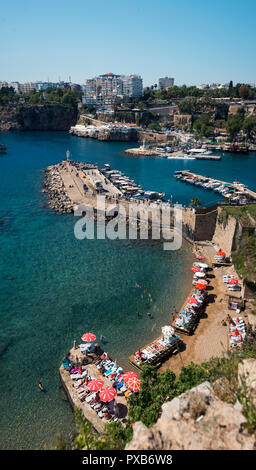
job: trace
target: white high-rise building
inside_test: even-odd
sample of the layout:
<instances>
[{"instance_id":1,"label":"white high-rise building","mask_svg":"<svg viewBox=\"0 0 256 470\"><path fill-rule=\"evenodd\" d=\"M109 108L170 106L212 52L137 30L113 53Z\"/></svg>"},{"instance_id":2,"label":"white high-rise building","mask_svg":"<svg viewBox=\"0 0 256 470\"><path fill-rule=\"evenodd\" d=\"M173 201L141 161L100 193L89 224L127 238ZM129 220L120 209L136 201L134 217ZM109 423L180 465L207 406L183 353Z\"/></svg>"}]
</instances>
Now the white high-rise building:
<instances>
[{"instance_id":1,"label":"white high-rise building","mask_svg":"<svg viewBox=\"0 0 256 470\"><path fill-rule=\"evenodd\" d=\"M138 98L142 96L143 92L143 85L142 78L138 75L122 76L111 73L107 73L91 79L86 80L86 83L84 89L85 93L83 101L84 104L93 104L93 102L99 102L104 104L102 105L110 106L114 104L118 99L124 96L131 98Z\"/></svg>"},{"instance_id":2,"label":"white high-rise building","mask_svg":"<svg viewBox=\"0 0 256 470\"><path fill-rule=\"evenodd\" d=\"M166 77L162 78L159 78L159 89L161 90L168 89L170 87L174 86L174 78Z\"/></svg>"},{"instance_id":3,"label":"white high-rise building","mask_svg":"<svg viewBox=\"0 0 256 470\"><path fill-rule=\"evenodd\" d=\"M128 76L122 76L122 80L123 88L122 92L123 96L127 96L131 98L138 98L142 96L143 94L143 82L141 76L137 75L132 75Z\"/></svg>"}]
</instances>

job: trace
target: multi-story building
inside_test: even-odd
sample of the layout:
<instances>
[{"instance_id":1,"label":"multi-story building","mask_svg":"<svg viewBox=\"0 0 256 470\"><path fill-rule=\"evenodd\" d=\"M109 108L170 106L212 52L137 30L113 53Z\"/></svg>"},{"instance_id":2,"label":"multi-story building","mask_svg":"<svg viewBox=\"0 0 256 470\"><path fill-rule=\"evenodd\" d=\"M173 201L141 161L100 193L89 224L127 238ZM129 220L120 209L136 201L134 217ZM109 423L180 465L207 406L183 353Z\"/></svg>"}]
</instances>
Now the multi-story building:
<instances>
[{"instance_id":1,"label":"multi-story building","mask_svg":"<svg viewBox=\"0 0 256 470\"><path fill-rule=\"evenodd\" d=\"M137 75L129 75L131 76L126 76L122 77L122 81L123 87L122 92L123 90L123 96L126 96L132 98L140 98L143 94L143 82L141 76Z\"/></svg>"},{"instance_id":2,"label":"multi-story building","mask_svg":"<svg viewBox=\"0 0 256 470\"><path fill-rule=\"evenodd\" d=\"M159 78L159 82L158 80L159 85L159 89L161 90L165 90L169 88L170 87L174 86L174 78L166 77L162 78Z\"/></svg>"},{"instance_id":3,"label":"multi-story building","mask_svg":"<svg viewBox=\"0 0 256 470\"><path fill-rule=\"evenodd\" d=\"M90 104L97 103L97 106L103 106L107 107L112 105L117 102L119 98L126 96L132 98L143 96L143 88L142 79L139 75L123 76L111 73L107 73L87 80L84 89L85 94L83 98L83 104Z\"/></svg>"}]
</instances>

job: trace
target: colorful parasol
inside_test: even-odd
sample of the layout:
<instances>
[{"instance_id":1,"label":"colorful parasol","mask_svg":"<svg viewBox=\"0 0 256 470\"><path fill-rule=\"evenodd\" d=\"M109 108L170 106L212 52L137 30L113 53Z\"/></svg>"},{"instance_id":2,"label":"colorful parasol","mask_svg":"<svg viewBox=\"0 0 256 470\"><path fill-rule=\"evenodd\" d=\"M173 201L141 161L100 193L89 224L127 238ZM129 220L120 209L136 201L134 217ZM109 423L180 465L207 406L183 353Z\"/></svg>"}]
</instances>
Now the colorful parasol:
<instances>
[{"instance_id":1,"label":"colorful parasol","mask_svg":"<svg viewBox=\"0 0 256 470\"><path fill-rule=\"evenodd\" d=\"M105 387L104 390L103 388L99 394L100 401L105 402L109 402L113 400L115 398L116 394L116 390L114 388L110 387Z\"/></svg>"},{"instance_id":2,"label":"colorful parasol","mask_svg":"<svg viewBox=\"0 0 256 470\"><path fill-rule=\"evenodd\" d=\"M81 338L83 341L88 342L93 342L96 338L96 336L94 334L90 333L85 333Z\"/></svg>"},{"instance_id":3,"label":"colorful parasol","mask_svg":"<svg viewBox=\"0 0 256 470\"><path fill-rule=\"evenodd\" d=\"M139 378L135 377L130 377L126 382L127 387L132 391L135 392L139 392L140 388L140 386L141 380Z\"/></svg>"},{"instance_id":4,"label":"colorful parasol","mask_svg":"<svg viewBox=\"0 0 256 470\"><path fill-rule=\"evenodd\" d=\"M90 391L95 392L101 389L104 385L104 381L101 379L94 379L90 381L89 381L87 385L87 386Z\"/></svg>"}]
</instances>

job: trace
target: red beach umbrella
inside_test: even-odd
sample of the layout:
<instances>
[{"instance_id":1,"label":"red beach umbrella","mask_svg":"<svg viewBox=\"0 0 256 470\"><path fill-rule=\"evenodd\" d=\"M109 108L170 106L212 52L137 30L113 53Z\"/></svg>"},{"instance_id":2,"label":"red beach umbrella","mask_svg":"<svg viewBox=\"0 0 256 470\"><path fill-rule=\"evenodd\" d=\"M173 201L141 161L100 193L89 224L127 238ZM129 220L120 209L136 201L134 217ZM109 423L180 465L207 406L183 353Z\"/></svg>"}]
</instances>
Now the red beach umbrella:
<instances>
[{"instance_id":1,"label":"red beach umbrella","mask_svg":"<svg viewBox=\"0 0 256 470\"><path fill-rule=\"evenodd\" d=\"M201 260L205 259L205 256L201 255L197 255L196 257L197 259L201 259Z\"/></svg>"},{"instance_id":2,"label":"red beach umbrella","mask_svg":"<svg viewBox=\"0 0 256 470\"><path fill-rule=\"evenodd\" d=\"M126 383L128 388L132 391L135 392L139 392L140 388L140 386L141 380L139 378L135 377L130 377L127 381Z\"/></svg>"},{"instance_id":3,"label":"red beach umbrella","mask_svg":"<svg viewBox=\"0 0 256 470\"><path fill-rule=\"evenodd\" d=\"M227 254L220 249L219 250L217 253L217 255L221 256L225 256Z\"/></svg>"},{"instance_id":4,"label":"red beach umbrella","mask_svg":"<svg viewBox=\"0 0 256 470\"><path fill-rule=\"evenodd\" d=\"M110 402L111 401L115 398L116 394L116 390L114 388L110 387L105 387L104 390L103 388L99 394L100 401L106 402Z\"/></svg>"},{"instance_id":5,"label":"red beach umbrella","mask_svg":"<svg viewBox=\"0 0 256 470\"><path fill-rule=\"evenodd\" d=\"M91 392L92 391L95 392L101 389L104 385L104 381L101 379L95 379L88 382L87 386Z\"/></svg>"},{"instance_id":6,"label":"red beach umbrella","mask_svg":"<svg viewBox=\"0 0 256 470\"><path fill-rule=\"evenodd\" d=\"M85 333L81 338L83 341L88 342L93 342L96 338L96 336L94 334L90 333Z\"/></svg>"},{"instance_id":7,"label":"red beach umbrella","mask_svg":"<svg viewBox=\"0 0 256 470\"><path fill-rule=\"evenodd\" d=\"M238 280L237 280L233 278L232 278L228 280L228 283L231 284L238 284Z\"/></svg>"},{"instance_id":8,"label":"red beach umbrella","mask_svg":"<svg viewBox=\"0 0 256 470\"><path fill-rule=\"evenodd\" d=\"M200 285L208 286L206 285L208 285L208 281L203 279L200 279Z\"/></svg>"},{"instance_id":9,"label":"red beach umbrella","mask_svg":"<svg viewBox=\"0 0 256 470\"><path fill-rule=\"evenodd\" d=\"M128 379L129 381L129 379L134 377L138 379L138 375L134 372L131 371L127 372L121 375L123 376L120 377L126 384Z\"/></svg>"},{"instance_id":10,"label":"red beach umbrella","mask_svg":"<svg viewBox=\"0 0 256 470\"><path fill-rule=\"evenodd\" d=\"M196 298L194 297L190 297L187 299L187 303L192 304L198 304L198 302Z\"/></svg>"},{"instance_id":11,"label":"red beach umbrella","mask_svg":"<svg viewBox=\"0 0 256 470\"><path fill-rule=\"evenodd\" d=\"M191 267L191 270L194 272L200 272L200 268L198 267Z\"/></svg>"},{"instance_id":12,"label":"red beach umbrella","mask_svg":"<svg viewBox=\"0 0 256 470\"><path fill-rule=\"evenodd\" d=\"M206 289L206 285L198 283L199 284L196 284L195 288L196 286L196 290L197 289L203 290Z\"/></svg>"}]
</instances>

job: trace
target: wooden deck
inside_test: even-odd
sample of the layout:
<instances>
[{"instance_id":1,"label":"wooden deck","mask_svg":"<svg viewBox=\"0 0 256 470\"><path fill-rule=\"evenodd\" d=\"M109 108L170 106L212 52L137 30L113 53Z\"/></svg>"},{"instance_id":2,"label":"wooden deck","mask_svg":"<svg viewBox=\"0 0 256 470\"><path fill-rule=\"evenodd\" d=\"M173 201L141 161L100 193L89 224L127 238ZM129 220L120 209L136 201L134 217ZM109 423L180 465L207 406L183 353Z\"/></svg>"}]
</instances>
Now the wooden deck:
<instances>
[{"instance_id":1,"label":"wooden deck","mask_svg":"<svg viewBox=\"0 0 256 470\"><path fill-rule=\"evenodd\" d=\"M130 363L138 369L141 370L144 364L153 365L156 367L160 367L162 365L163 361L167 359L170 355L180 351L180 347L182 346L182 341L179 337L176 342L171 345L167 349L162 351L162 353L153 358L149 361L143 361L139 363L137 361L135 357L135 354L130 355L128 359ZM163 338L163 334L153 341L152 341L145 346L141 348L140 349L141 352L145 349L149 347L159 340Z\"/></svg>"}]
</instances>

